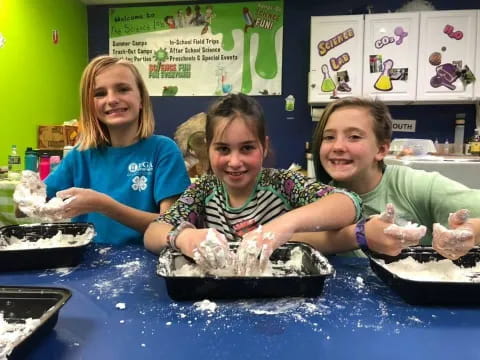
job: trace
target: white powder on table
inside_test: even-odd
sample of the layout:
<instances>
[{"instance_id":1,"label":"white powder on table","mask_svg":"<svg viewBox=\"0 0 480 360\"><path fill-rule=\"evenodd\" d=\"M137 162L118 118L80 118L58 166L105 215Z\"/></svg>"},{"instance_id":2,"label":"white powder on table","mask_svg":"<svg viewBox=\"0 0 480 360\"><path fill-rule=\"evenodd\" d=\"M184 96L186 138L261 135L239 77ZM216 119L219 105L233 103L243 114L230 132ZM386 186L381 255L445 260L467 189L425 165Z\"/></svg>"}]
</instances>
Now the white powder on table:
<instances>
[{"instance_id":1,"label":"white powder on table","mask_svg":"<svg viewBox=\"0 0 480 360\"><path fill-rule=\"evenodd\" d=\"M199 311L207 311L212 313L216 311L217 305L215 302L210 301L207 299L200 301L193 304Z\"/></svg>"},{"instance_id":2,"label":"white powder on table","mask_svg":"<svg viewBox=\"0 0 480 360\"><path fill-rule=\"evenodd\" d=\"M144 271L146 264L138 258L136 258L121 264L113 265L108 273L102 273L95 278L89 293L97 297L97 299L104 298L115 298L129 293L133 293L135 284L139 279L147 279L152 275L148 272ZM102 261L99 264L103 266L110 263ZM127 252L129 250L123 250ZM132 275L136 274L135 277Z\"/></svg>"},{"instance_id":3,"label":"white powder on table","mask_svg":"<svg viewBox=\"0 0 480 360\"><path fill-rule=\"evenodd\" d=\"M407 258L387 264L382 260L377 259L376 261L395 275L405 279L420 281L445 282L480 282L480 263L478 263L473 267L462 267L458 266L450 260L446 259L437 261L430 261L422 263L417 261L411 257L407 257Z\"/></svg>"}]
</instances>

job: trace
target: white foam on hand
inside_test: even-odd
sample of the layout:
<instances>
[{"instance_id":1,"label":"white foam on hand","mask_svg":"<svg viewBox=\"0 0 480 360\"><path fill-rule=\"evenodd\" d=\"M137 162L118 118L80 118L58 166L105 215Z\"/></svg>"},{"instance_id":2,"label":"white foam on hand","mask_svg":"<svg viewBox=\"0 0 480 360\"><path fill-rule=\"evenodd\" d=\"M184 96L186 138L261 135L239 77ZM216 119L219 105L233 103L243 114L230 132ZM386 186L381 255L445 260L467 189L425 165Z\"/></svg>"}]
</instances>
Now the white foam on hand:
<instances>
[{"instance_id":1,"label":"white foam on hand","mask_svg":"<svg viewBox=\"0 0 480 360\"><path fill-rule=\"evenodd\" d=\"M22 171L22 176L19 183L16 187L13 196L14 201L17 205L20 211L29 217L37 218L46 222L52 222L64 220L63 216L65 203L63 199L55 197L46 202L47 195L45 184L40 179L38 173L27 170Z\"/></svg>"},{"instance_id":2,"label":"white foam on hand","mask_svg":"<svg viewBox=\"0 0 480 360\"><path fill-rule=\"evenodd\" d=\"M471 230L463 228L453 229L449 229L438 223L433 223L433 231L434 239L445 243L441 244L442 247L448 245L453 246L457 244L467 240L473 237L473 233Z\"/></svg>"},{"instance_id":3,"label":"white foam on hand","mask_svg":"<svg viewBox=\"0 0 480 360\"><path fill-rule=\"evenodd\" d=\"M402 243L403 247L407 247L417 245L420 241L423 236L425 236L427 229L424 225L420 225L416 223L407 222L405 225L401 226L393 224L384 229L384 234L399 238Z\"/></svg>"},{"instance_id":4,"label":"white foam on hand","mask_svg":"<svg viewBox=\"0 0 480 360\"><path fill-rule=\"evenodd\" d=\"M229 248L228 242L223 234L222 234L209 227L205 240L200 243L198 248L194 250L194 259L197 264L207 269L220 269L225 268L231 265L233 261L233 256Z\"/></svg>"},{"instance_id":5,"label":"white foam on hand","mask_svg":"<svg viewBox=\"0 0 480 360\"><path fill-rule=\"evenodd\" d=\"M440 224L436 223L433 226L433 237L432 246L438 253L447 258L454 260L468 253L471 248L475 245L473 229L468 225L463 225L466 227L461 227L454 229L449 229Z\"/></svg>"},{"instance_id":6,"label":"white foam on hand","mask_svg":"<svg viewBox=\"0 0 480 360\"><path fill-rule=\"evenodd\" d=\"M270 263L269 259L272 252L272 247L276 237L275 233L271 232L263 232L263 227L260 225L254 230L245 235L237 250L235 262L235 271L238 276L257 276L267 271ZM259 243L263 243L260 248Z\"/></svg>"}]
</instances>

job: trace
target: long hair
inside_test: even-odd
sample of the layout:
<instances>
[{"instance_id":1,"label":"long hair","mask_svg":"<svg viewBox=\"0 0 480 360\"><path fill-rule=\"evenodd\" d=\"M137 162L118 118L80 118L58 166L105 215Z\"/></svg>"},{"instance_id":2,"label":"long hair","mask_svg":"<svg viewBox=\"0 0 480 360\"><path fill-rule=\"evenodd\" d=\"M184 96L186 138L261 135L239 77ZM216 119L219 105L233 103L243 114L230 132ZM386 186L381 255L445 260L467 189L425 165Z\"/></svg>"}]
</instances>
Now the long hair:
<instances>
[{"instance_id":1,"label":"long hair","mask_svg":"<svg viewBox=\"0 0 480 360\"><path fill-rule=\"evenodd\" d=\"M155 125L150 98L145 84L137 68L129 61L105 55L94 58L84 69L80 83L80 91L81 107L79 125L79 131L80 135L78 143L78 149L83 150L110 145L111 141L109 131L105 124L101 123L96 116L94 101L95 79L98 74L105 69L116 64L119 64L128 68L134 76L140 93L142 107L139 114L139 124L137 132L137 136L142 139L153 135Z\"/></svg>"},{"instance_id":2,"label":"long hair","mask_svg":"<svg viewBox=\"0 0 480 360\"><path fill-rule=\"evenodd\" d=\"M362 98L356 97L345 97L329 104L325 109L314 131L312 141L312 156L317 180L327 184L333 179L325 170L321 164L319 152L323 141L323 133L329 118L336 111L342 108L349 107L363 108L367 110L374 120L373 125L373 130L376 140L379 145L390 143L392 135L392 119L388 107L381 101L377 99ZM383 160L378 163L380 169L384 167Z\"/></svg>"}]
</instances>

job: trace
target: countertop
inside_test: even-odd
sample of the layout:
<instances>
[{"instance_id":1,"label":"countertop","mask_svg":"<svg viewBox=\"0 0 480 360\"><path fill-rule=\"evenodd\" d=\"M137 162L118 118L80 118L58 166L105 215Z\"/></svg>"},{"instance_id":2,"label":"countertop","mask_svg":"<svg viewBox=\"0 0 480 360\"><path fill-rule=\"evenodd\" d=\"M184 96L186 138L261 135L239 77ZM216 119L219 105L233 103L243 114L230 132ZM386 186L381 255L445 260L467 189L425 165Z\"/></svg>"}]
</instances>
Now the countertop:
<instances>
[{"instance_id":1,"label":"countertop","mask_svg":"<svg viewBox=\"0 0 480 360\"><path fill-rule=\"evenodd\" d=\"M379 279L371 270L367 258L330 257L337 273L326 280L322 296L315 298L293 298L223 301L216 301L218 308L212 313L202 311L191 302L176 302L171 300L167 293L164 280L155 273L157 257L138 245L119 248L90 245L83 262L78 267L0 274L0 285L66 287L74 294L61 310L55 328L43 337L29 355L29 359L308 359L479 359L478 340L480 336L480 310L474 307L435 307L413 306L406 303ZM125 303L125 309L116 308L119 303Z\"/></svg>"},{"instance_id":2,"label":"countertop","mask_svg":"<svg viewBox=\"0 0 480 360\"><path fill-rule=\"evenodd\" d=\"M436 171L445 176L463 184L471 188L480 189L480 157L468 156L456 156L452 155L444 156L433 156L429 155L423 156L406 156L398 158L390 155L384 158L385 164L405 165L417 169L428 171Z\"/></svg>"}]
</instances>

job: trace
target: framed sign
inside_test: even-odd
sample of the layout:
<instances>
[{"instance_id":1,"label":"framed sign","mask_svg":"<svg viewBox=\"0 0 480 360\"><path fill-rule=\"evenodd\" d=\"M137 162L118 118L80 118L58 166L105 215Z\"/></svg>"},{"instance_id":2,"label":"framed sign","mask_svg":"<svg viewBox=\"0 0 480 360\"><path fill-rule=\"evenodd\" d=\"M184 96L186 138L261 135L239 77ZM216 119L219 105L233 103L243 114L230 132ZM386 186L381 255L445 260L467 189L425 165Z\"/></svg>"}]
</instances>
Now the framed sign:
<instances>
[{"instance_id":1,"label":"framed sign","mask_svg":"<svg viewBox=\"0 0 480 360\"><path fill-rule=\"evenodd\" d=\"M251 95L280 95L282 74L283 21L283 0L251 2L161 6L111 8L109 15L109 49L110 55L132 61L138 68L146 82L151 96L216 96L234 92L240 92Z\"/></svg>"}]
</instances>

